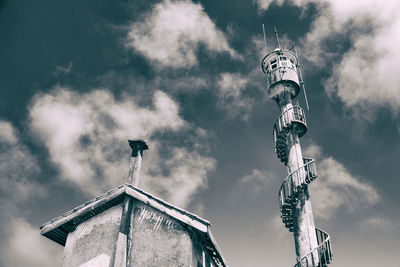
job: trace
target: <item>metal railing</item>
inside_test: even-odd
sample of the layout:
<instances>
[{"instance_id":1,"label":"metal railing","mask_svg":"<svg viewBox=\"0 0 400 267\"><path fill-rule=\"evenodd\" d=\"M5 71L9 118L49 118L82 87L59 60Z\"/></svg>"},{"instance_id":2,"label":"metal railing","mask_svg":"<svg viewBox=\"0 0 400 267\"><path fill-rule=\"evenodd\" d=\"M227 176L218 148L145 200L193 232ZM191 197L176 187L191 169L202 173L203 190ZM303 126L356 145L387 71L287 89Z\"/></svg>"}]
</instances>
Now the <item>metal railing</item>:
<instances>
[{"instance_id":1,"label":"metal railing","mask_svg":"<svg viewBox=\"0 0 400 267\"><path fill-rule=\"evenodd\" d=\"M281 113L281 114L278 118L274 126L274 137L275 143L277 139L282 133L286 133L292 122L296 122L301 124L305 130L307 127L306 119L304 110L301 107L297 106L292 106L292 107Z\"/></svg>"},{"instance_id":2,"label":"metal railing","mask_svg":"<svg viewBox=\"0 0 400 267\"><path fill-rule=\"evenodd\" d=\"M307 187L307 185L317 177L317 170L315 160L310 158L303 158L303 165L288 175L283 181L279 190L279 196L281 216L283 222L290 232L294 232L294 225L293 208L299 193ZM293 129L300 137L304 135L307 129L307 125L304 110L298 106L293 106L280 114L274 126L273 132L275 147L275 151L281 161L287 164L288 159L287 142L286 137ZM332 255L330 239L329 235L325 232L315 228L318 246L309 252L296 263L293 267L326 267L332 260Z\"/></svg>"},{"instance_id":3,"label":"metal railing","mask_svg":"<svg viewBox=\"0 0 400 267\"><path fill-rule=\"evenodd\" d=\"M332 260L333 254L332 254L330 238L329 234L319 229L315 229L316 231L318 246L298 261L293 267L326 267Z\"/></svg>"},{"instance_id":4,"label":"metal railing","mask_svg":"<svg viewBox=\"0 0 400 267\"><path fill-rule=\"evenodd\" d=\"M308 184L317 177L317 171L315 161L314 159L304 158L304 165L300 167L296 170L288 175L283 182L280 188L279 193L279 197L281 209L285 204L292 204L293 200L298 194L302 189L302 187Z\"/></svg>"},{"instance_id":5,"label":"metal railing","mask_svg":"<svg viewBox=\"0 0 400 267\"><path fill-rule=\"evenodd\" d=\"M279 195L281 214L282 221L285 225L292 233L294 224L293 219L293 211L292 206L301 190L317 177L317 172L315 160L310 158L303 158L304 165L295 170L286 177L281 186L279 191ZM333 255L332 254L330 238L328 233L316 228L316 233L318 246L303 257L293 266L296 267L326 267L332 260Z\"/></svg>"},{"instance_id":6,"label":"metal railing","mask_svg":"<svg viewBox=\"0 0 400 267\"><path fill-rule=\"evenodd\" d=\"M303 136L307 129L306 119L304 111L301 107L297 106L292 106L292 107L283 112L278 118L274 126L273 134L275 147L275 151L279 159L286 164L288 159L287 156L286 145L286 136L289 131L292 127L296 127L299 137Z\"/></svg>"}]
</instances>

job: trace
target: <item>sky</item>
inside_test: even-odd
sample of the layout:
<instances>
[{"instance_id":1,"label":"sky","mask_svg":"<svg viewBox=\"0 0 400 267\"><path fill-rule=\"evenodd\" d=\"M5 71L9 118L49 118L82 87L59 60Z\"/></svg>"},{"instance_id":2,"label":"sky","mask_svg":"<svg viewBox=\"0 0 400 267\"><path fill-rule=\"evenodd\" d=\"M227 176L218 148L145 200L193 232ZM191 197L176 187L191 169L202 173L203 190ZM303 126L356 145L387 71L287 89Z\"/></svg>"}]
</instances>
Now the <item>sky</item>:
<instances>
[{"instance_id":1,"label":"sky","mask_svg":"<svg viewBox=\"0 0 400 267\"><path fill-rule=\"evenodd\" d=\"M41 236L39 225L127 181L130 151L127 139L143 138L151 148L144 153L140 184L142 189L211 221L213 233L229 266L293 266L296 262L292 236L279 220L278 190L287 173L274 152L272 129L279 112L278 106L265 93L266 82L260 64L266 53L261 25L265 24L269 52L277 46L273 33L274 25L278 29L282 46L289 48L296 42L300 57L310 108L307 112L308 132L301 140L304 156L316 158L319 177L309 186L316 226L331 234L334 257L333 267L398 266L400 231L400 204L398 159L400 155L400 49L400 3L396 0L256 0L250 1L228 0L132 0L32 1L0 0L0 267L35 266L51 267L60 265L62 247ZM305 110L304 94L297 97Z\"/></svg>"}]
</instances>

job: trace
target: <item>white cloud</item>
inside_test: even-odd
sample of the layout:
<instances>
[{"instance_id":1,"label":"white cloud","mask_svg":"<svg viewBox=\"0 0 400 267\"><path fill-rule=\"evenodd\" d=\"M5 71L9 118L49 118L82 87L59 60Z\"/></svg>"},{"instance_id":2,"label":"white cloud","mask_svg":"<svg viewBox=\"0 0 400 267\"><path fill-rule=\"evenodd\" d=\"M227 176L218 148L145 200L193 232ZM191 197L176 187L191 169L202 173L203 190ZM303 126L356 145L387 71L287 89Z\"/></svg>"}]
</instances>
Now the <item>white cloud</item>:
<instances>
[{"instance_id":1,"label":"white cloud","mask_svg":"<svg viewBox=\"0 0 400 267\"><path fill-rule=\"evenodd\" d=\"M60 265L62 252L62 247L55 243L41 236L38 228L33 226L21 218L14 218L9 220L5 226L6 234L6 238L0 242L0 261L4 267L24 266L37 267L51 267Z\"/></svg>"},{"instance_id":2,"label":"white cloud","mask_svg":"<svg viewBox=\"0 0 400 267\"><path fill-rule=\"evenodd\" d=\"M63 178L80 185L82 190L97 194L124 181L126 166L126 155L121 153L124 149L126 140L133 138L148 138L155 132L161 130L176 130L183 127L184 123L178 115L179 108L174 101L165 94L159 91L154 94L153 99L154 108L143 108L138 106L132 98L127 97L120 101L115 100L112 94L105 90L96 90L90 93L82 95L63 88L57 88L50 93L36 97L30 110L31 126L33 130L45 144L49 151L52 160L60 169Z\"/></svg>"},{"instance_id":3,"label":"white cloud","mask_svg":"<svg viewBox=\"0 0 400 267\"><path fill-rule=\"evenodd\" d=\"M99 194L117 185L127 181L129 154L128 139L143 138L150 144L150 151L146 151L142 174L141 184L144 189L162 196L168 201L185 206L190 202L191 198L199 188L206 186L207 173L214 168L214 159L201 155L200 150L192 151L179 147L170 148L169 144L153 137L153 134L168 131L178 133L182 131L187 131L187 141L200 140L202 131L198 129L195 133L189 133L191 128L179 115L179 106L167 95L159 90L154 93L152 107L139 107L135 98L126 96L117 101L110 92L105 90L97 90L84 94L80 94L64 88L57 88L47 94L37 96L30 107L31 128L44 143L48 149L51 159L59 168L63 179L79 186L81 190L94 194ZM161 148L169 148L170 154L167 159L160 156Z\"/></svg>"},{"instance_id":4,"label":"white cloud","mask_svg":"<svg viewBox=\"0 0 400 267\"><path fill-rule=\"evenodd\" d=\"M317 161L318 177L310 186L310 194L314 212L314 216L328 220L342 208L344 208L349 212L354 212L357 208L361 211L367 207L377 204L380 200L380 197L377 191L372 185L353 176L346 168L343 164L331 157L322 157L321 160ZM312 145L314 147L308 150L313 150L320 154L320 148L315 149L316 145Z\"/></svg>"},{"instance_id":5,"label":"white cloud","mask_svg":"<svg viewBox=\"0 0 400 267\"><path fill-rule=\"evenodd\" d=\"M11 123L4 121L0 121L0 142L5 142L11 144L15 144L17 141L17 139L14 128L11 124Z\"/></svg>"},{"instance_id":6,"label":"white cloud","mask_svg":"<svg viewBox=\"0 0 400 267\"><path fill-rule=\"evenodd\" d=\"M362 228L369 231L372 230L378 230L376 229L390 231L397 229L399 229L398 225L394 224L392 221L387 218L383 217L368 217L360 222L360 224L361 228Z\"/></svg>"},{"instance_id":7,"label":"white cloud","mask_svg":"<svg viewBox=\"0 0 400 267\"><path fill-rule=\"evenodd\" d=\"M40 172L39 166L36 160L26 146L22 144L17 134L17 131L10 122L0 121L0 178L0 194L2 199L0 204L4 205L5 202L11 205L24 200L36 194L44 195L44 190L35 180Z\"/></svg>"},{"instance_id":8,"label":"white cloud","mask_svg":"<svg viewBox=\"0 0 400 267\"><path fill-rule=\"evenodd\" d=\"M400 59L400 52L398 48L400 44L400 18L398 14L400 10L400 2L396 0L387 1L383 4L378 0L371 0L367 1L359 0L349 2L344 0L288 0L288 2L299 7L305 8L308 4L313 3L317 5L317 15L311 26L311 31L306 34L303 44L305 56L310 60L319 65L339 59L339 63L334 66L332 76L325 84L325 89L328 94L335 94L344 102L347 107L358 108L365 110L382 106L390 106L394 112L400 112L400 95L398 94L400 81L400 69L396 66ZM332 48L328 49L325 40L339 37L344 38L349 38L350 48L344 55L338 55ZM272 2L280 5L284 1L258 0L257 3L261 11L266 10ZM340 46L340 41L335 43Z\"/></svg>"},{"instance_id":9,"label":"white cloud","mask_svg":"<svg viewBox=\"0 0 400 267\"><path fill-rule=\"evenodd\" d=\"M209 51L226 52L235 57L236 53L229 45L224 34L216 27L214 23L205 12L201 4L195 4L190 1L174 1L166 0L156 4L151 12L145 16L143 21L138 21L131 26L128 36L127 46L133 48L150 60L157 64L176 68L181 67L190 67L197 64L196 52L200 44L204 45Z\"/></svg>"},{"instance_id":10,"label":"white cloud","mask_svg":"<svg viewBox=\"0 0 400 267\"><path fill-rule=\"evenodd\" d=\"M34 227L21 218L13 217L17 214L21 215L26 213L25 209L30 207L28 203L32 198L45 197L47 192L43 186L36 181L40 172L40 168L35 158L27 147L23 143L17 129L10 123L6 121L0 121L0 208L2 228L0 230L1 237L0 244L0 265L5 267L20 266L30 266L34 267L43 266L54 266L55 263L59 264L56 259L57 255L61 255L61 251L40 236L40 232L38 228Z\"/></svg>"},{"instance_id":11,"label":"white cloud","mask_svg":"<svg viewBox=\"0 0 400 267\"><path fill-rule=\"evenodd\" d=\"M238 73L222 73L217 81L219 102L220 106L221 107L227 110L230 115L235 116L240 115L243 119L247 119L252 108L253 100L243 95L243 91L244 91L249 80Z\"/></svg>"},{"instance_id":12,"label":"white cloud","mask_svg":"<svg viewBox=\"0 0 400 267\"><path fill-rule=\"evenodd\" d=\"M245 186L249 185L253 187L253 190L257 191L264 186L270 183L274 178L273 179L273 175L271 172L263 171L257 169L253 169L251 173L252 174L247 175L243 177L239 180L239 186Z\"/></svg>"},{"instance_id":13,"label":"white cloud","mask_svg":"<svg viewBox=\"0 0 400 267\"><path fill-rule=\"evenodd\" d=\"M274 176L272 172L256 169L252 169L251 173L241 178L237 183L234 188L235 195L240 196L244 196L247 198L250 196L256 196L263 192L270 187L270 183L274 180Z\"/></svg>"},{"instance_id":14,"label":"white cloud","mask_svg":"<svg viewBox=\"0 0 400 267\"><path fill-rule=\"evenodd\" d=\"M254 2L256 3L258 7L260 12L267 10L272 3L276 3L277 5L281 5L283 4L285 0L255 0Z\"/></svg>"},{"instance_id":15,"label":"white cloud","mask_svg":"<svg viewBox=\"0 0 400 267\"><path fill-rule=\"evenodd\" d=\"M171 148L166 157L161 158L159 154L152 153L150 158L145 159L153 164L144 166L143 187L150 190L165 199L180 207L187 207L190 203L191 199L198 190L207 186L207 175L210 171L214 170L216 162L213 158L203 156L195 151L190 151L185 148ZM158 146L163 145L159 143L152 147L155 151L159 151Z\"/></svg>"},{"instance_id":16,"label":"white cloud","mask_svg":"<svg viewBox=\"0 0 400 267\"><path fill-rule=\"evenodd\" d=\"M305 157L319 158L321 155L322 154L321 147L315 144L316 143L312 143L306 147L303 151L303 155L305 155Z\"/></svg>"}]
</instances>

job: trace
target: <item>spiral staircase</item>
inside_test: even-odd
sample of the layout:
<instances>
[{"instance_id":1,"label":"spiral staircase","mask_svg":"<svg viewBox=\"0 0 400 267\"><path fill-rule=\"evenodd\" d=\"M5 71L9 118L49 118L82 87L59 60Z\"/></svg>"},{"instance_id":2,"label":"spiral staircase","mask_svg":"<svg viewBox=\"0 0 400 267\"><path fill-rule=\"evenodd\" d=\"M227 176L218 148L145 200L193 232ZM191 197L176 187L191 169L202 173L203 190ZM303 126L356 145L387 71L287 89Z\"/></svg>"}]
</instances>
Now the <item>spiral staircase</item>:
<instances>
[{"instance_id":1,"label":"spiral staircase","mask_svg":"<svg viewBox=\"0 0 400 267\"><path fill-rule=\"evenodd\" d=\"M299 195L311 182L317 178L317 172L315 160L310 158L303 158L303 165L288 175L284 180L279 190L279 201L282 221L291 233L294 231L294 221L293 210ZM273 133L276 153L279 159L287 166L288 160L287 138L288 134L294 131L301 137L307 132L307 126L304 111L300 106L292 106L286 110L280 115L275 124ZM319 229L315 229L316 233L318 246L310 251L295 264L294 267L326 267L332 260L332 255L330 237L327 233Z\"/></svg>"}]
</instances>

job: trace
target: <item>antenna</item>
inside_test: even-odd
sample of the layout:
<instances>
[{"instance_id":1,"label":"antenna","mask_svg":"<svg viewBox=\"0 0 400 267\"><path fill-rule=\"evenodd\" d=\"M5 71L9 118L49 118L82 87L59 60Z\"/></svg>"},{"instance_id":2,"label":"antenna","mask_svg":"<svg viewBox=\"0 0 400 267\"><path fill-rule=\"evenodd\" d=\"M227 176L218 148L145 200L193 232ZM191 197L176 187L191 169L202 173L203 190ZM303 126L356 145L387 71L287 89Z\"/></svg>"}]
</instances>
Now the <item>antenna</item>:
<instances>
[{"instance_id":1,"label":"antenna","mask_svg":"<svg viewBox=\"0 0 400 267\"><path fill-rule=\"evenodd\" d=\"M267 52L268 52L268 49L266 40L266 36L264 24L262 24L263 33L264 41Z\"/></svg>"},{"instance_id":2,"label":"antenna","mask_svg":"<svg viewBox=\"0 0 400 267\"><path fill-rule=\"evenodd\" d=\"M305 100L308 112L310 110L309 107L308 100L306 92L306 88L305 87L303 78L302 73L301 67L299 59L297 52L297 50L295 46L295 44L292 46L294 46L295 54L297 58L298 62L298 67L300 78L300 84L303 90L305 98Z\"/></svg>"},{"instance_id":3,"label":"antenna","mask_svg":"<svg viewBox=\"0 0 400 267\"><path fill-rule=\"evenodd\" d=\"M278 33L275 26L274 25L274 29L277 41L279 49L281 48L279 38Z\"/></svg>"}]
</instances>

